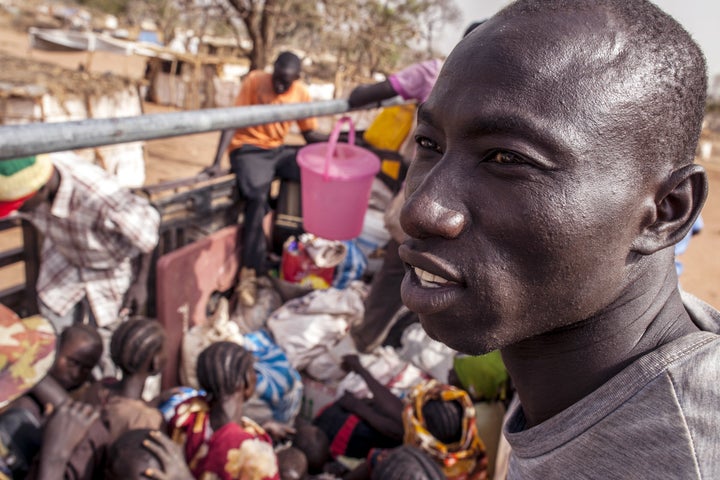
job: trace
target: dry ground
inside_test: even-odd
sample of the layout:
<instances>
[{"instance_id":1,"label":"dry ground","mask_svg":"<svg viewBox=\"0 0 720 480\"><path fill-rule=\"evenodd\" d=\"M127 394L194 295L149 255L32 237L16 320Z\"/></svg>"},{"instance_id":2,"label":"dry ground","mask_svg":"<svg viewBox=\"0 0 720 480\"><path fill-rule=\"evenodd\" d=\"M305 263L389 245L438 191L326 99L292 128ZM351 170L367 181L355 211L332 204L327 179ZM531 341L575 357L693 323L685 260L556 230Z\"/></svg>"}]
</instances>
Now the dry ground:
<instances>
[{"instance_id":1,"label":"dry ground","mask_svg":"<svg viewBox=\"0 0 720 480\"><path fill-rule=\"evenodd\" d=\"M703 212L705 230L694 238L682 260L685 266L685 272L681 278L683 288L720 308L720 291L717 286L720 275L720 258L717 254L720 243L720 134L706 132L703 137L714 144L713 153L708 159L699 161L708 171L710 183L710 193ZM196 173L212 161L219 136L218 132L146 142L147 182L151 183L190 176ZM90 56L84 53L58 53L29 50L27 36L0 25L0 51L54 63L70 68L89 63L91 71L102 73L108 71L134 78L141 78L144 68L144 62L141 58L99 53ZM0 287L17 281L22 278L22 268L15 267L0 270ZM147 114L174 110L170 108L149 104L144 107ZM1 244L7 245L18 242L17 234L10 232Z\"/></svg>"}]
</instances>

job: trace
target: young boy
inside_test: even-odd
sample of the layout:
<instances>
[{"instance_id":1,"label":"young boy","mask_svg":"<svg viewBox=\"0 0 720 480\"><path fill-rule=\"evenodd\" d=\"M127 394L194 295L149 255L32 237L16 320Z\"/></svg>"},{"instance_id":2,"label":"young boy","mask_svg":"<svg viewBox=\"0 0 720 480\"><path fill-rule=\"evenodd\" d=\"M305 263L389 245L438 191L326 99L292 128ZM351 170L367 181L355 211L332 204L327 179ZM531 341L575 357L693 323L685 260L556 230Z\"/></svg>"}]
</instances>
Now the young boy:
<instances>
[{"instance_id":1,"label":"young boy","mask_svg":"<svg viewBox=\"0 0 720 480\"><path fill-rule=\"evenodd\" d=\"M103 351L102 339L94 326L83 324L75 324L65 328L59 337L59 344L55 361L49 373L54 379L76 399L81 397L91 378L91 372L98 363Z\"/></svg>"}]
</instances>

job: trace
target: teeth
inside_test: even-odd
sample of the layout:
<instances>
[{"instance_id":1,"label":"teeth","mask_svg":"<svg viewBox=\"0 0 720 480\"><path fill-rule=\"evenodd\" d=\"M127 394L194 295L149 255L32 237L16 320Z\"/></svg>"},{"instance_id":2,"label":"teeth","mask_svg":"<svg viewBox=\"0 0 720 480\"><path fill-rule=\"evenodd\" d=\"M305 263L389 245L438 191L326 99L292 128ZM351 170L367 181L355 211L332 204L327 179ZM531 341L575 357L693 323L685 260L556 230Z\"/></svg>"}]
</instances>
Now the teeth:
<instances>
[{"instance_id":1,"label":"teeth","mask_svg":"<svg viewBox=\"0 0 720 480\"><path fill-rule=\"evenodd\" d=\"M421 286L428 288L439 288L444 285L448 285L450 282L442 277L432 274L417 267L414 267L414 271L416 275L420 280Z\"/></svg>"}]
</instances>

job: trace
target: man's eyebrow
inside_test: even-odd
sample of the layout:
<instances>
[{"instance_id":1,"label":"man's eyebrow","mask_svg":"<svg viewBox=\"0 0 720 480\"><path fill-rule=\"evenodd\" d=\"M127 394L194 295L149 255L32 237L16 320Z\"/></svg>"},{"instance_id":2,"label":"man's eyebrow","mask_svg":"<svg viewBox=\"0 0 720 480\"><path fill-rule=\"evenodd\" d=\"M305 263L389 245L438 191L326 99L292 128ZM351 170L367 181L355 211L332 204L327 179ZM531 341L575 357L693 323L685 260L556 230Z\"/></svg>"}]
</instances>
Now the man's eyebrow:
<instances>
[{"instance_id":1,"label":"man's eyebrow","mask_svg":"<svg viewBox=\"0 0 720 480\"><path fill-rule=\"evenodd\" d=\"M512 134L520 136L537 145L554 152L561 151L566 147L557 135L552 135L552 131L547 123L543 119L530 116L525 116L502 114L495 115L489 114L474 118L461 128L460 134L467 138L479 135L504 134ZM422 104L418 107L417 116L418 124L423 123L435 127L440 127L432 112Z\"/></svg>"},{"instance_id":2,"label":"man's eyebrow","mask_svg":"<svg viewBox=\"0 0 720 480\"><path fill-rule=\"evenodd\" d=\"M424 102L418 106L417 115L417 124L423 123L431 125L436 125L435 119L433 117L430 111L426 108L424 108L425 104Z\"/></svg>"},{"instance_id":3,"label":"man's eyebrow","mask_svg":"<svg viewBox=\"0 0 720 480\"><path fill-rule=\"evenodd\" d=\"M528 115L516 115L500 114L498 115L486 115L472 119L460 132L463 136L469 137L477 135L508 134L522 137L532 143L540 146L550 151L561 151L567 147L557 135L553 135L553 130L548 123L542 119Z\"/></svg>"}]
</instances>

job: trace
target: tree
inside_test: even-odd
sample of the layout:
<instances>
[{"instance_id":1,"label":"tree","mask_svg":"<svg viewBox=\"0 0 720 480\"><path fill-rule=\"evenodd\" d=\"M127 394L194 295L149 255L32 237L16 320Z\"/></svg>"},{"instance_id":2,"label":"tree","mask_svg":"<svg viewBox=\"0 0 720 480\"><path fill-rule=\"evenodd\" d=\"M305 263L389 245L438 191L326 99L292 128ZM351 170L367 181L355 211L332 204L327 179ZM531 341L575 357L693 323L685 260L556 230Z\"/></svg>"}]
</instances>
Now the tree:
<instances>
[{"instance_id":1,"label":"tree","mask_svg":"<svg viewBox=\"0 0 720 480\"><path fill-rule=\"evenodd\" d=\"M387 74L395 70L405 51L418 49L426 36L422 15L437 2L444 7L452 7L458 10L452 0L368 0L352 2L346 2L342 0L322 0L322 4L326 12L326 18L324 23L327 39L324 44L332 47L339 59L340 66L345 66L349 76L369 76L376 72ZM433 22L433 28L438 28L444 19L439 19Z\"/></svg>"},{"instance_id":2,"label":"tree","mask_svg":"<svg viewBox=\"0 0 720 480\"><path fill-rule=\"evenodd\" d=\"M268 62L268 56L275 39L277 23L280 15L284 14L292 2L288 0L225 0L238 16L244 26L252 44L249 54L250 69L263 68Z\"/></svg>"},{"instance_id":3,"label":"tree","mask_svg":"<svg viewBox=\"0 0 720 480\"><path fill-rule=\"evenodd\" d=\"M189 0L130 0L130 6L128 9L128 17L131 22L138 25L143 19L150 18L155 22L165 44L169 44L174 37L175 33L175 28L181 25L181 13L193 3Z\"/></svg>"},{"instance_id":4,"label":"tree","mask_svg":"<svg viewBox=\"0 0 720 480\"><path fill-rule=\"evenodd\" d=\"M419 24L425 27L421 30L426 46L428 55L435 56L434 44L436 33L440 30L447 24L458 24L462 16L460 10L453 0L424 0L419 2L421 4L419 8Z\"/></svg>"},{"instance_id":5,"label":"tree","mask_svg":"<svg viewBox=\"0 0 720 480\"><path fill-rule=\"evenodd\" d=\"M93 9L96 9L109 14L118 16L127 14L129 8L130 0L77 0L80 5Z\"/></svg>"},{"instance_id":6,"label":"tree","mask_svg":"<svg viewBox=\"0 0 720 480\"><path fill-rule=\"evenodd\" d=\"M432 57L433 39L438 29L447 22L458 21L459 11L453 0L319 0L315 1L299 0L182 0L204 10L208 15L226 22L235 29L238 40L245 35L250 46L246 53L252 69L264 68L271 61L279 46L296 47L315 57L331 53L336 59L336 68L350 76L368 76L375 72L388 73L396 68L405 51L409 49L418 50L427 48ZM167 2L171 0L152 0L156 2Z\"/></svg>"}]
</instances>

